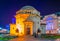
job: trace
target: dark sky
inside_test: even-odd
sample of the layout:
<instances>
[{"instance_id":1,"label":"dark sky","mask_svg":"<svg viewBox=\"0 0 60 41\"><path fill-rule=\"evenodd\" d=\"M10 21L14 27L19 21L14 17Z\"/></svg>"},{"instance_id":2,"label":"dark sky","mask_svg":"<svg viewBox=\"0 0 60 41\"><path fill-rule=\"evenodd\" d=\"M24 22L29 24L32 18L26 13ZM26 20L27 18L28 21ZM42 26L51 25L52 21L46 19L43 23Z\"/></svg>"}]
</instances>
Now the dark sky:
<instances>
[{"instance_id":1,"label":"dark sky","mask_svg":"<svg viewBox=\"0 0 60 41\"><path fill-rule=\"evenodd\" d=\"M39 0L41 1L37 0L0 0L0 24L4 25L7 24L11 23L12 19L16 13L16 11L20 9L24 6L25 6L29 5L35 7L39 12L40 10L41 15L45 15L50 14L57 12L59 12L60 10L60 1L50 0L51 1L47 0L43 0L45 1Z\"/></svg>"}]
</instances>

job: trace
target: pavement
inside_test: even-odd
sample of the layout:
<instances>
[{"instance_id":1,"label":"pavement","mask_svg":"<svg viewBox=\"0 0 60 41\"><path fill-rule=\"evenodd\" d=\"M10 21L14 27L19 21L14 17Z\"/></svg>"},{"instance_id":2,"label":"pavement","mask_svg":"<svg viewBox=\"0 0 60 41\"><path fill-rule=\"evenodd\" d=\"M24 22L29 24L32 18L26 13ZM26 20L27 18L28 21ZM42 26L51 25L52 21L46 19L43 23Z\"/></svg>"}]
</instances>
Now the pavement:
<instances>
[{"instance_id":1,"label":"pavement","mask_svg":"<svg viewBox=\"0 0 60 41\"><path fill-rule=\"evenodd\" d=\"M32 36L25 36L23 37L19 37L8 41L60 41L60 39L52 40L47 39L49 40L46 39L41 39L35 38Z\"/></svg>"}]
</instances>

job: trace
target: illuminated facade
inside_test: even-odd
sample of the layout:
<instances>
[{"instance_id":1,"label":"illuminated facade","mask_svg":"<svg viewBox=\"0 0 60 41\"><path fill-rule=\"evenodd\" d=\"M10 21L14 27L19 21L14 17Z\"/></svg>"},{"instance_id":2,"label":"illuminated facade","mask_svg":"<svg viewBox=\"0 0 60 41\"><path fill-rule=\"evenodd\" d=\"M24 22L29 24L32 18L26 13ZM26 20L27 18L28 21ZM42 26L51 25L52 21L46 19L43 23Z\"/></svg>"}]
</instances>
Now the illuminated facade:
<instances>
[{"instance_id":1,"label":"illuminated facade","mask_svg":"<svg viewBox=\"0 0 60 41\"><path fill-rule=\"evenodd\" d=\"M40 29L40 12L36 10L36 9L31 6L25 6L22 8L18 11L17 11L15 16L16 20L16 24L10 24L10 34L13 35L21 36L26 35L33 35L33 33L37 33L37 30Z\"/></svg>"},{"instance_id":2,"label":"illuminated facade","mask_svg":"<svg viewBox=\"0 0 60 41\"><path fill-rule=\"evenodd\" d=\"M60 15L58 18L58 32L60 35Z\"/></svg>"},{"instance_id":3,"label":"illuminated facade","mask_svg":"<svg viewBox=\"0 0 60 41\"><path fill-rule=\"evenodd\" d=\"M58 30L57 32L58 26L58 19L57 15L53 14L49 15L47 15L43 18L42 23L45 23L46 25L45 30L47 35L48 34L57 34Z\"/></svg>"}]
</instances>

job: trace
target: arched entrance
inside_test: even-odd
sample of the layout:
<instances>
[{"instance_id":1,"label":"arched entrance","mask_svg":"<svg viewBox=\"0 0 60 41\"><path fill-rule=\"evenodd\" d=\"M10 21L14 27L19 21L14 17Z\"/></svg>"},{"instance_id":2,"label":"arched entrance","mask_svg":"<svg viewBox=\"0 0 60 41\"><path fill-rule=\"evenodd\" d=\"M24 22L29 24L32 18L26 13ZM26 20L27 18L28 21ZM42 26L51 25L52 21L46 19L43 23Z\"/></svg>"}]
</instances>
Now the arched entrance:
<instances>
[{"instance_id":1,"label":"arched entrance","mask_svg":"<svg viewBox=\"0 0 60 41\"><path fill-rule=\"evenodd\" d=\"M30 28L27 28L26 34L29 35L30 35Z\"/></svg>"},{"instance_id":2,"label":"arched entrance","mask_svg":"<svg viewBox=\"0 0 60 41\"><path fill-rule=\"evenodd\" d=\"M31 21L27 21L25 22L24 23L24 29L25 35L33 35L33 22Z\"/></svg>"}]
</instances>

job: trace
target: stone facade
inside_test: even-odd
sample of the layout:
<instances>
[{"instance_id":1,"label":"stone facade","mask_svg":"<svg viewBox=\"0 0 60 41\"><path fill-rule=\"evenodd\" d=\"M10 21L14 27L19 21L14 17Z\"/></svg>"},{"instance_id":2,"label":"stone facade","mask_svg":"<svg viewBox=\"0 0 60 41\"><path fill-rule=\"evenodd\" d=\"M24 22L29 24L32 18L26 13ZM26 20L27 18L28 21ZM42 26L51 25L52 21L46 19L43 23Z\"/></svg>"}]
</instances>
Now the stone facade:
<instances>
[{"instance_id":1,"label":"stone facade","mask_svg":"<svg viewBox=\"0 0 60 41\"><path fill-rule=\"evenodd\" d=\"M30 35L33 35L33 33L37 33L37 30L40 29L40 12L36 10L36 9L31 6L24 6L24 7L17 11L15 16L16 20L16 24L14 28L15 28L15 30L11 27L13 26L13 24L10 25L10 29L11 28L10 30L10 34L12 34L12 31L14 31L16 32L14 34L16 34L19 36L26 35L29 31ZM18 30L18 34L16 31L17 28ZM13 29L13 30L11 30L11 29ZM29 30L28 31L28 29L29 29Z\"/></svg>"},{"instance_id":2,"label":"stone facade","mask_svg":"<svg viewBox=\"0 0 60 41\"><path fill-rule=\"evenodd\" d=\"M45 26L46 28L45 27L46 34L57 34L58 33L57 28L58 30L58 19L57 15L53 14L49 15L47 15L43 18L42 22L43 20L42 24L43 22L47 25Z\"/></svg>"}]
</instances>

